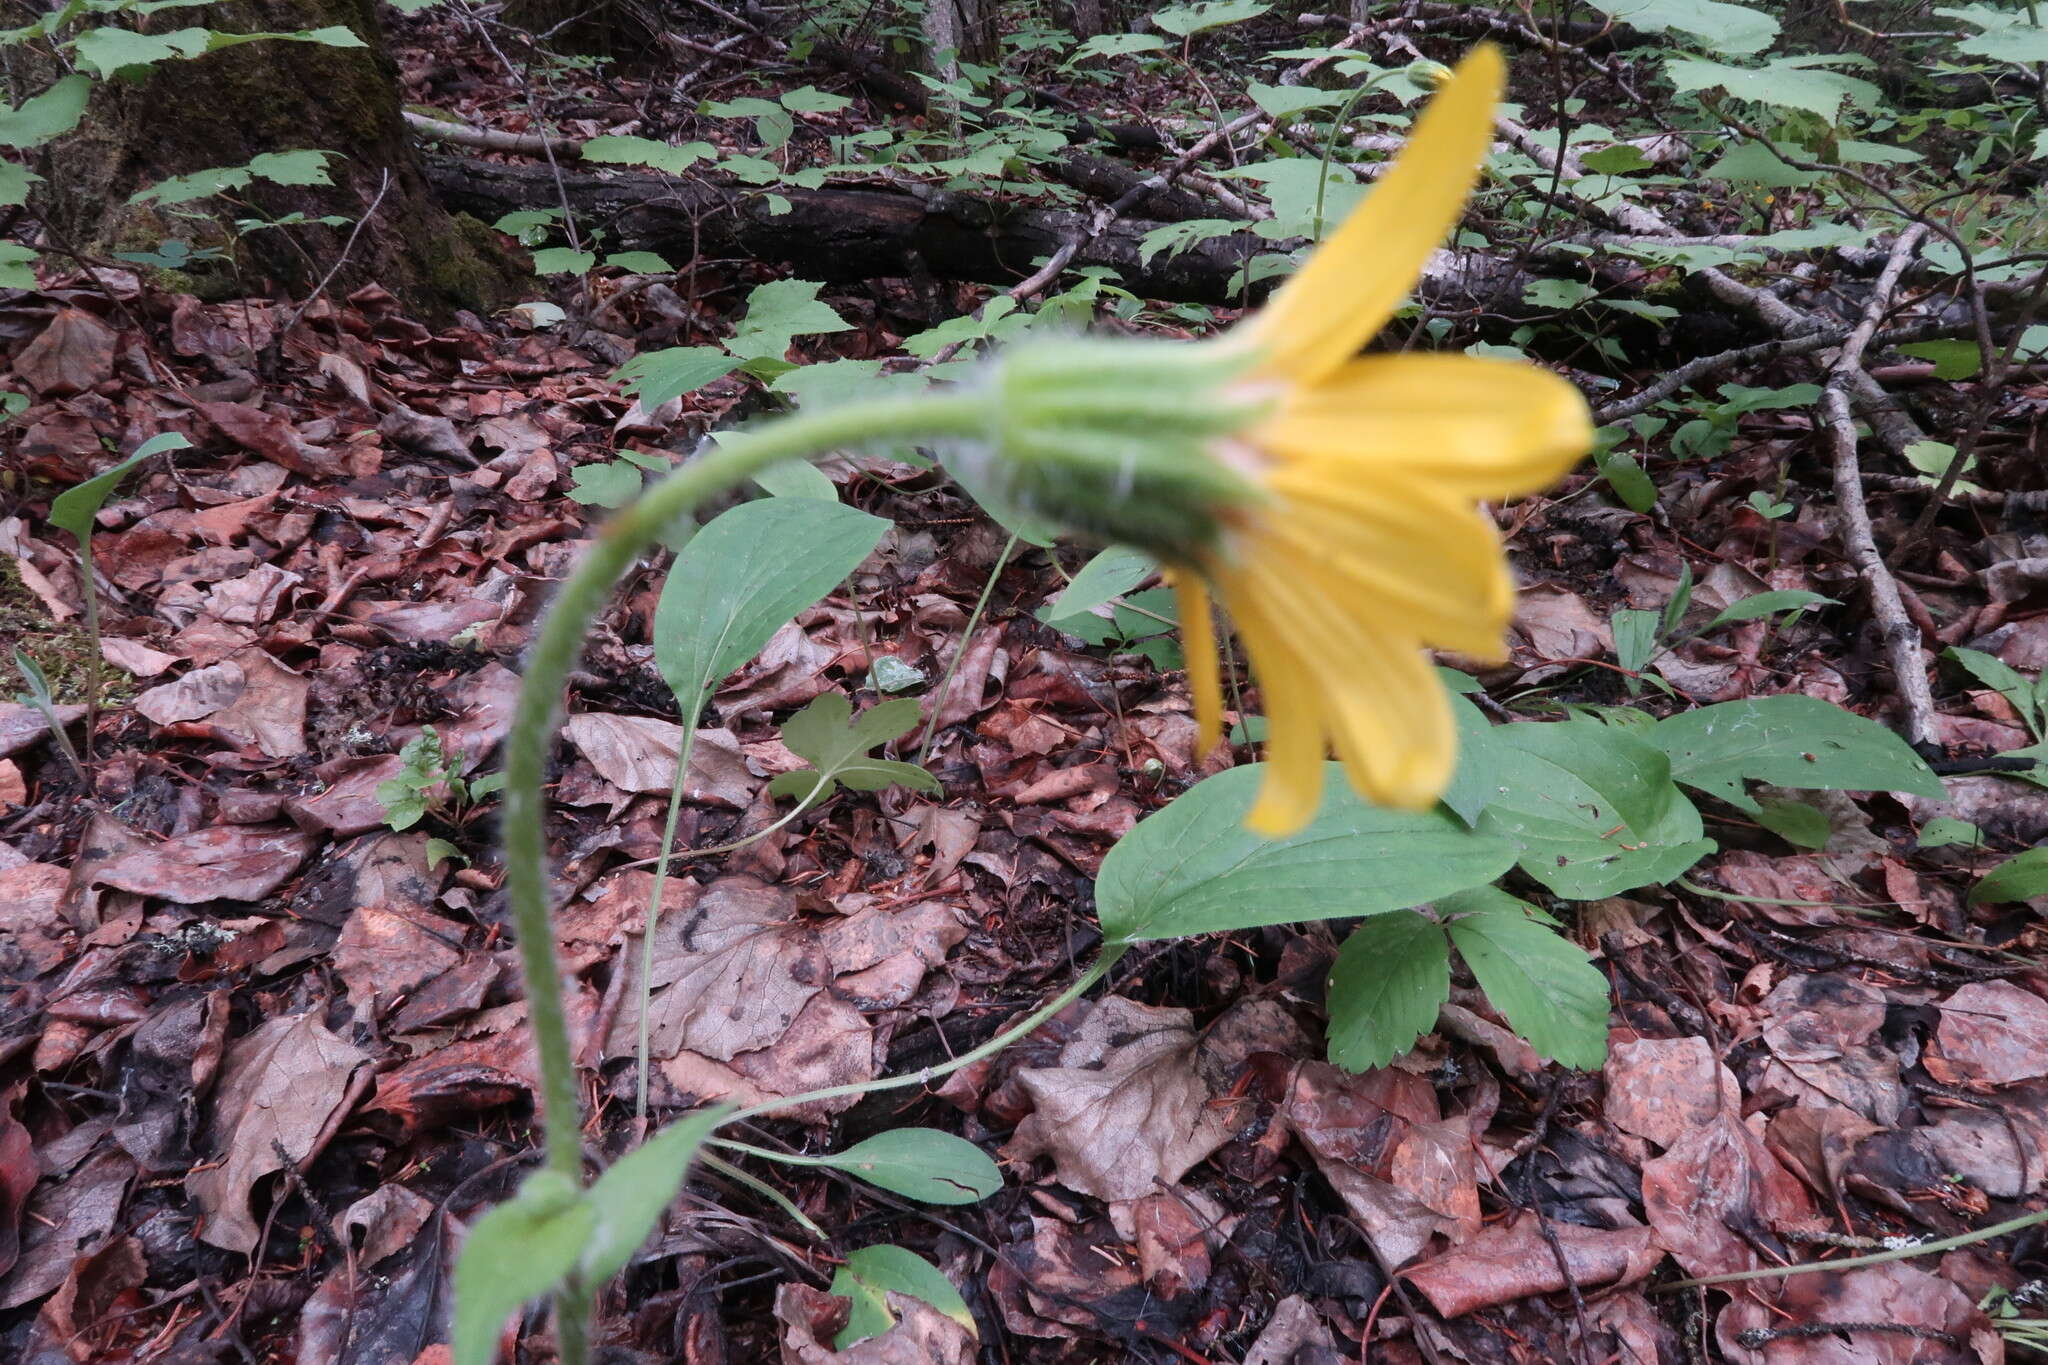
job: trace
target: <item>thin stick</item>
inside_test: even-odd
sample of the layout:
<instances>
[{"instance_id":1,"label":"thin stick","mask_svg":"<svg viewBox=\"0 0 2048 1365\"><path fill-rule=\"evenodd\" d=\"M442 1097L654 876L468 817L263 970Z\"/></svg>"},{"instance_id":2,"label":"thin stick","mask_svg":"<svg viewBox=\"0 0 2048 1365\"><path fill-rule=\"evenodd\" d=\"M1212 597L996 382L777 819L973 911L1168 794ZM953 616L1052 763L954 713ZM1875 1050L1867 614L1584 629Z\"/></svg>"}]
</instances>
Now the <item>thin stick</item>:
<instances>
[{"instance_id":1,"label":"thin stick","mask_svg":"<svg viewBox=\"0 0 2048 1365\"><path fill-rule=\"evenodd\" d=\"M997 580L1020 539L1019 534L1012 532L989 573L964 630L959 646L954 652L936 694L917 760L918 766L923 767L929 759L957 670L972 642L973 636L985 612Z\"/></svg>"}]
</instances>

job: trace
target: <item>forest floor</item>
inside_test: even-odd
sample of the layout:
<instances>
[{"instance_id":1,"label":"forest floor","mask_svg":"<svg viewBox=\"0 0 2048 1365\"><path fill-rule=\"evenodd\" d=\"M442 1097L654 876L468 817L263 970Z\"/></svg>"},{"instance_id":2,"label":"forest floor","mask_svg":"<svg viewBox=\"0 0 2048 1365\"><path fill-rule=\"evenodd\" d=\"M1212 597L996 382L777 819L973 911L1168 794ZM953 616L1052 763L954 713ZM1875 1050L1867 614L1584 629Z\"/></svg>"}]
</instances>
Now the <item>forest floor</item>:
<instances>
[{"instance_id":1,"label":"forest floor","mask_svg":"<svg viewBox=\"0 0 2048 1365\"><path fill-rule=\"evenodd\" d=\"M208 303L114 269L0 300L0 343L31 406L0 433L12 507L0 525L0 650L27 649L70 703L93 670L73 544L46 522L49 497L159 431L192 443L129 480L98 522L108 696L75 770L30 705L0 702L0 1288L0 1355L17 1362L421 1362L441 1360L451 1261L465 1226L510 1190L533 1151L531 1046L488 799L438 798L401 832L377 794L430 726L452 773L492 771L537 615L603 513L570 498L575 470L636 450L665 462L760 399L736 376L645 413L609 376L632 353L712 336L772 264L709 260L661 297L562 289L552 312L425 325L373 288L294 310L262 297ZM1034 1037L938 1085L752 1126L751 1143L817 1152L908 1123L954 1131L1000 1157L1007 1183L983 1203L935 1211L821 1171L746 1164L827 1237L741 1182L700 1174L645 1253L599 1302L612 1361L1096 1361L1738 1361L1790 1365L1998 1359L2009 1347L1984 1305L2030 1301L2048 1254L2041 1230L1849 1270L1673 1292L1680 1274L1856 1256L2032 1213L2048 1176L2048 980L2034 911L1966 900L1982 873L2048 835L2048 789L1975 762L2034 742L2008 699L1948 670L1935 689L1949 799L1806 792L1828 819L1824 848L1801 848L1735 807L1707 803L1713 852L1684 883L1576 905L1567 918L1614 989L1608 1062L1596 1073L1544 1064L1465 983L1413 1054L1355 1076L1324 1061L1322 990L1339 937L1329 923L1149 944ZM740 978L764 991L725 1021L657 1016L656 1117L708 1095L777 1096L943 1061L1057 992L1094 954L1093 877L1110 845L1173 796L1252 749L1198 756L1185 679L1161 652L1086 643L1038 619L1086 553L1018 549L937 471L852 455L826 466L843 501L893 523L876 554L719 691L696 745L679 846L713 846L775 820L770 778L799 766L773 722L828 691L871 703L879 676L928 701L955 662L928 762L944 795L845 792L740 853L679 864L656 946L662 980ZM1651 709L1802 692L1896 723L1883 649L1831 525L1827 440L1808 408L1735 415L1725 449L1705 460L1646 452L1662 501L1651 516L1615 504L1590 470L1499 513L1524 590L1510 663L1481 674L1492 705L1625 704ZM551 827L593 1150L613 1158L635 1140L632 969L680 733L649 643L660 577L634 573L590 638L552 778ZM1998 399L1971 503L1941 522L1923 569L1898 575L1929 647L1971 646L2032 675L2048 663L2048 612L2035 603L2040 528L2014 493L2038 489L2048 386L2022 375ZM880 1241L916 1249L963 1287L980 1340L927 1321L835 1354L826 1286L849 1251ZM1851 606L1678 644L1649 688L1615 663L1614 611L1662 609L1688 566L1702 612L1764 590L1811 590ZM984 293L925 281L878 280L825 293L854 328L797 342L802 358L878 358ZM488 53L432 22L402 27L412 96L515 133L530 122ZM613 132L664 98L655 86L565 80L549 114L571 133ZM1891 380L1934 428L1971 406L1973 387L1901 365ZM1905 478L1872 493L1883 539L1926 501ZM1811 381L1795 358L1732 373L1750 386ZM1938 816L1976 825L1982 844L1922 838ZM525 1323L525 1359L551 1359L544 1315ZM834 134L893 117L857 97ZM1657 376L1649 365L1609 375L1623 394Z\"/></svg>"}]
</instances>

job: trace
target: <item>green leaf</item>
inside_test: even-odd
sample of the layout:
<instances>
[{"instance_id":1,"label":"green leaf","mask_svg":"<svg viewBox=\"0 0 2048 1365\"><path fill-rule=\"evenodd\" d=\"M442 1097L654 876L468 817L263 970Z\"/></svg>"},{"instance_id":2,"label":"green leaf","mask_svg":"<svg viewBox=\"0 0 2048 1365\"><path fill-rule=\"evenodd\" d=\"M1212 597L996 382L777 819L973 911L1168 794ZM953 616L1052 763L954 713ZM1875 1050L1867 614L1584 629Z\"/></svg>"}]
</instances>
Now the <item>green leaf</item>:
<instances>
[{"instance_id":1,"label":"green leaf","mask_svg":"<svg viewBox=\"0 0 2048 1365\"><path fill-rule=\"evenodd\" d=\"M1283 840L1268 840L1243 827L1265 773L1263 763L1234 768L1207 779L1137 825L1104 858L1096 886L1098 912L1107 941L1118 943L1343 916L1367 915L1404 908L1490 881L1514 862L1514 847L1497 836L1475 833L1446 811L1406 812L1369 806L1352 792L1338 765L1328 763L1322 805L1309 827Z\"/></svg>"},{"instance_id":2,"label":"green leaf","mask_svg":"<svg viewBox=\"0 0 2048 1365\"><path fill-rule=\"evenodd\" d=\"M1722 54L1739 55L1759 52L1769 47L1779 33L1779 22L1774 16L1719 0L1591 0L1592 6L1617 21L1648 33L1661 33L1675 29L1698 38L1705 49Z\"/></svg>"},{"instance_id":3,"label":"green leaf","mask_svg":"<svg viewBox=\"0 0 2048 1365\"><path fill-rule=\"evenodd\" d=\"M603 261L604 267L624 270L638 274L653 274L672 273L673 268L669 262L657 253L645 251L628 251L608 254Z\"/></svg>"},{"instance_id":4,"label":"green leaf","mask_svg":"<svg viewBox=\"0 0 2048 1365\"><path fill-rule=\"evenodd\" d=\"M1117 33L1100 35L1087 39L1075 50L1062 66L1071 67L1089 58L1126 56L1165 50L1170 46L1156 34Z\"/></svg>"},{"instance_id":5,"label":"green leaf","mask_svg":"<svg viewBox=\"0 0 2048 1365\"><path fill-rule=\"evenodd\" d=\"M645 410L651 412L667 401L698 389L732 372L739 362L717 349L708 347L677 347L642 353L623 363L612 376L638 399Z\"/></svg>"},{"instance_id":6,"label":"green leaf","mask_svg":"<svg viewBox=\"0 0 2048 1365\"><path fill-rule=\"evenodd\" d=\"M1650 169L1653 165L1637 146L1627 143L1617 143L1583 155L1579 161L1586 170L1603 175L1617 175Z\"/></svg>"},{"instance_id":7,"label":"green leaf","mask_svg":"<svg viewBox=\"0 0 2048 1365\"><path fill-rule=\"evenodd\" d=\"M1640 674L1657 652L1660 618L1657 612L1622 608L1613 614L1610 622L1618 665L1632 674ZM1640 683L1638 679L1630 678L1631 690Z\"/></svg>"},{"instance_id":8,"label":"green leaf","mask_svg":"<svg viewBox=\"0 0 2048 1365\"><path fill-rule=\"evenodd\" d=\"M1111 546L1093 557L1074 577L1056 599L1039 613L1041 619L1054 624L1066 618L1088 612L1112 599L1130 592L1158 570L1158 562L1144 552L1123 546Z\"/></svg>"},{"instance_id":9,"label":"green leaf","mask_svg":"<svg viewBox=\"0 0 2048 1365\"><path fill-rule=\"evenodd\" d=\"M1844 60L1837 56L1778 57L1755 69L1696 59L1671 59L1663 69L1680 94L1719 87L1735 98L1783 108L1804 109L1834 123L1845 105L1863 110L1881 103L1881 90L1869 82L1815 67L1824 62ZM1767 158L1769 151L1759 147Z\"/></svg>"},{"instance_id":10,"label":"green leaf","mask_svg":"<svg viewBox=\"0 0 2048 1365\"><path fill-rule=\"evenodd\" d=\"M1413 1047L1418 1038L1433 1028L1450 989L1449 956L1443 928L1435 921L1410 909L1368 917L1339 949L1327 983L1328 1055L1332 1063L1354 1072L1384 1066Z\"/></svg>"},{"instance_id":11,"label":"green leaf","mask_svg":"<svg viewBox=\"0 0 2048 1365\"><path fill-rule=\"evenodd\" d=\"M581 504L617 508L623 507L634 500L642 490L644 479L639 468L625 459L605 463L576 466L572 470L572 486L568 493L569 498Z\"/></svg>"},{"instance_id":12,"label":"green leaf","mask_svg":"<svg viewBox=\"0 0 2048 1365\"><path fill-rule=\"evenodd\" d=\"M69 532L83 544L91 537L95 516L121 481L146 459L163 452L191 447L189 440L177 432L165 432L148 439L132 454L107 470L59 494L52 502L47 519L51 524Z\"/></svg>"},{"instance_id":13,"label":"green leaf","mask_svg":"<svg viewBox=\"0 0 2048 1365\"><path fill-rule=\"evenodd\" d=\"M0 160L0 207L10 207L26 203L30 184L42 181L43 177L14 162ZM10 248L7 263L18 269L7 278L7 287L34 289L35 281L32 271L19 270L25 261L35 259L35 252L16 243L0 243L0 248Z\"/></svg>"},{"instance_id":14,"label":"green leaf","mask_svg":"<svg viewBox=\"0 0 2048 1365\"><path fill-rule=\"evenodd\" d=\"M1701 178L1767 188L1792 188L1816 184L1825 178L1824 173L1799 169L1791 165L1771 147L1756 141L1745 140L1729 148L1715 161L1701 172ZM1813 159L1806 149L1795 144L1782 146L1782 150L1793 159L1807 161Z\"/></svg>"},{"instance_id":15,"label":"green leaf","mask_svg":"<svg viewBox=\"0 0 2048 1365\"><path fill-rule=\"evenodd\" d=\"M936 1129L905 1128L888 1130L822 1159L822 1164L838 1169L887 1191L933 1205L963 1205L978 1202L1001 1189L1002 1175L993 1160L977 1144Z\"/></svg>"},{"instance_id":16,"label":"green leaf","mask_svg":"<svg viewBox=\"0 0 2048 1365\"><path fill-rule=\"evenodd\" d=\"M839 585L874 550L891 523L834 501L797 498L770 498L733 507L703 526L678 555L663 587L655 614L654 645L657 666L687 718L697 715L709 689L756 655L785 623Z\"/></svg>"},{"instance_id":17,"label":"green leaf","mask_svg":"<svg viewBox=\"0 0 2048 1365\"><path fill-rule=\"evenodd\" d=\"M851 1299L854 1307L847 1325L834 1340L835 1349L843 1351L862 1340L887 1332L897 1321L885 1302L888 1291L919 1299L979 1337L972 1314L956 1288L935 1266L909 1250L889 1244L880 1244L853 1251L835 1275L828 1292Z\"/></svg>"},{"instance_id":18,"label":"green leaf","mask_svg":"<svg viewBox=\"0 0 2048 1365\"><path fill-rule=\"evenodd\" d=\"M1961 666L1982 684L1996 691L2012 704L2031 731L2038 735L2043 727L2036 685L1994 655L1963 647L1951 647L1945 651L1943 657Z\"/></svg>"},{"instance_id":19,"label":"green leaf","mask_svg":"<svg viewBox=\"0 0 2048 1365\"><path fill-rule=\"evenodd\" d=\"M717 151L710 143L699 141L676 145L636 136L620 135L601 135L584 142L580 158L586 162L643 166L679 177L699 163L715 156Z\"/></svg>"},{"instance_id":20,"label":"green leaf","mask_svg":"<svg viewBox=\"0 0 2048 1365\"><path fill-rule=\"evenodd\" d=\"M1981 848L1985 842L1983 830L1973 823L1951 817L1942 816L1930 819L1920 832L1917 841L1920 848L1927 849L1958 845Z\"/></svg>"},{"instance_id":21,"label":"green leaf","mask_svg":"<svg viewBox=\"0 0 2048 1365\"><path fill-rule=\"evenodd\" d=\"M1778 798L1767 798L1760 802L1756 818L1760 824L1796 846L1816 850L1824 848L1832 837L1832 827L1825 813L1807 803Z\"/></svg>"},{"instance_id":22,"label":"green leaf","mask_svg":"<svg viewBox=\"0 0 2048 1365\"><path fill-rule=\"evenodd\" d=\"M1205 3L1174 6L1155 11L1151 17L1153 26L1165 32L1184 37L1213 28L1240 22L1265 14L1272 6L1259 0L1209 0Z\"/></svg>"},{"instance_id":23,"label":"green leaf","mask_svg":"<svg viewBox=\"0 0 2048 1365\"><path fill-rule=\"evenodd\" d=\"M1348 97L1344 91L1324 90L1305 85L1268 85L1252 81L1246 91L1261 110L1276 120L1289 120L1310 109L1333 108L1344 103Z\"/></svg>"},{"instance_id":24,"label":"green leaf","mask_svg":"<svg viewBox=\"0 0 2048 1365\"><path fill-rule=\"evenodd\" d=\"M483 1215L469 1230L454 1273L455 1313L452 1348L453 1365L490 1365L496 1353L496 1337L508 1314L555 1288L577 1267L598 1221L597 1209L583 1198L570 1177L545 1168L530 1175L514 1198Z\"/></svg>"},{"instance_id":25,"label":"green leaf","mask_svg":"<svg viewBox=\"0 0 2048 1365\"><path fill-rule=\"evenodd\" d=\"M540 274L585 274L595 265L596 257L593 252L577 250L569 247L551 247L535 250L532 254L534 269Z\"/></svg>"},{"instance_id":26,"label":"green leaf","mask_svg":"<svg viewBox=\"0 0 2048 1365\"><path fill-rule=\"evenodd\" d=\"M82 67L103 79L126 67L197 56L206 51L210 32L204 28L190 27L155 35L147 35L116 27L102 27L81 32L72 43L74 55Z\"/></svg>"},{"instance_id":27,"label":"green leaf","mask_svg":"<svg viewBox=\"0 0 2048 1365\"><path fill-rule=\"evenodd\" d=\"M444 861L453 861L467 866L470 861L454 843L440 838L428 838L424 848L424 855L430 869L437 868Z\"/></svg>"},{"instance_id":28,"label":"green leaf","mask_svg":"<svg viewBox=\"0 0 2048 1365\"><path fill-rule=\"evenodd\" d=\"M1816 697L1781 695L1721 703L1663 719L1647 733L1650 741L1670 757L1672 780L1719 797L1753 815L1759 809L1742 787L1749 779L1795 789L1894 791L1941 799L1947 795L1942 783L1904 741L1883 726Z\"/></svg>"},{"instance_id":29,"label":"green leaf","mask_svg":"<svg viewBox=\"0 0 2048 1365\"><path fill-rule=\"evenodd\" d=\"M813 280L775 280L757 287L749 293L747 313L727 347L736 357L782 360L796 336L845 331L851 327L835 310L815 297L822 286Z\"/></svg>"},{"instance_id":30,"label":"green leaf","mask_svg":"<svg viewBox=\"0 0 2048 1365\"><path fill-rule=\"evenodd\" d=\"M2048 848L2032 848L2001 864L1980 880L1967 896L1969 905L2004 903L2029 900L2048 894Z\"/></svg>"},{"instance_id":31,"label":"green leaf","mask_svg":"<svg viewBox=\"0 0 2048 1365\"><path fill-rule=\"evenodd\" d=\"M779 97L779 102L785 109L796 112L837 112L850 106L852 102L849 97L820 91L811 86L807 85L783 92Z\"/></svg>"},{"instance_id":32,"label":"green leaf","mask_svg":"<svg viewBox=\"0 0 2048 1365\"><path fill-rule=\"evenodd\" d=\"M1654 483L1633 458L1617 450L1596 456L1595 465L1617 495L1630 510L1640 513L1650 512L1657 505L1657 491Z\"/></svg>"},{"instance_id":33,"label":"green leaf","mask_svg":"<svg viewBox=\"0 0 2048 1365\"><path fill-rule=\"evenodd\" d=\"M94 85L90 77L80 74L63 76L47 90L16 107L0 106L0 146L21 149L37 147L71 131L81 119Z\"/></svg>"},{"instance_id":34,"label":"green leaf","mask_svg":"<svg viewBox=\"0 0 2048 1365\"><path fill-rule=\"evenodd\" d=\"M1712 630L1724 625L1770 616L1783 612L1823 605L1840 605L1837 600L1807 590L1774 590L1758 593L1740 600L1721 611L1704 629Z\"/></svg>"},{"instance_id":35,"label":"green leaf","mask_svg":"<svg viewBox=\"0 0 2048 1365\"><path fill-rule=\"evenodd\" d=\"M769 785L770 796L798 796L811 806L831 795L836 781L856 790L871 791L895 784L937 794L942 788L936 778L917 765L868 757L868 751L907 733L919 724L921 703L910 698L881 702L853 719L850 700L842 693L828 691L783 724L781 736L785 746L814 765L812 769L779 774Z\"/></svg>"},{"instance_id":36,"label":"green leaf","mask_svg":"<svg viewBox=\"0 0 2048 1365\"><path fill-rule=\"evenodd\" d=\"M1519 1036L1544 1057L1580 1069L1599 1069L1606 1057L1609 994L1607 980L1579 946L1537 918L1535 908L1496 888L1484 887L1438 903L1437 909L1449 917L1446 930L1489 1000Z\"/></svg>"},{"instance_id":37,"label":"green leaf","mask_svg":"<svg viewBox=\"0 0 2048 1365\"><path fill-rule=\"evenodd\" d=\"M1937 339L1929 341L1901 344L1897 348L1902 354L1935 361L1934 375L1937 379L1952 381L1968 379L1978 373L1982 364L1980 349L1975 342L1957 339Z\"/></svg>"},{"instance_id":38,"label":"green leaf","mask_svg":"<svg viewBox=\"0 0 2048 1365\"><path fill-rule=\"evenodd\" d=\"M838 491L828 476L814 464L804 459L793 459L770 466L754 475L751 480L764 491L775 497L788 497L837 502Z\"/></svg>"},{"instance_id":39,"label":"green leaf","mask_svg":"<svg viewBox=\"0 0 2048 1365\"><path fill-rule=\"evenodd\" d=\"M1483 781L1493 792L1477 828L1513 842L1521 851L1519 866L1558 895L1576 899L1599 898L1674 878L1715 847L1703 838L1698 811L1671 785L1669 762L1660 751L1636 735L1585 718L1558 723L1521 723L1496 727L1490 735Z\"/></svg>"},{"instance_id":40,"label":"green leaf","mask_svg":"<svg viewBox=\"0 0 2048 1365\"><path fill-rule=\"evenodd\" d=\"M327 166L328 159L340 154L318 149L297 149L257 154L246 165L252 177L283 186L316 186L333 184Z\"/></svg>"},{"instance_id":41,"label":"green leaf","mask_svg":"<svg viewBox=\"0 0 2048 1365\"><path fill-rule=\"evenodd\" d=\"M698 1111L672 1124L613 1164L593 1183L583 1198L596 1216L580 1262L586 1284L599 1286L623 1268L647 1239L683 1184L690 1164L708 1136L728 1114L732 1106L722 1105Z\"/></svg>"}]
</instances>

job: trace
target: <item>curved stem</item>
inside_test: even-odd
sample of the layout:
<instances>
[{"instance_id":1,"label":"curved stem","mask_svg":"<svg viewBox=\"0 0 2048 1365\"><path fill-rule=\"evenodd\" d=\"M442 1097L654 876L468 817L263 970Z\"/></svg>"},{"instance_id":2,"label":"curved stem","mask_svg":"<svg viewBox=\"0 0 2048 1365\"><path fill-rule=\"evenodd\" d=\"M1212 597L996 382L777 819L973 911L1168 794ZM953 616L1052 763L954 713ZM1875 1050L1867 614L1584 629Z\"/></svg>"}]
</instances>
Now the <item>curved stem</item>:
<instances>
[{"instance_id":1,"label":"curved stem","mask_svg":"<svg viewBox=\"0 0 2048 1365\"><path fill-rule=\"evenodd\" d=\"M978 436L987 426L981 399L974 394L924 394L789 418L722 445L672 472L610 521L564 585L539 627L506 743L506 785L501 816L509 903L515 923L540 1074L540 1094L548 1166L582 1182L579 1098L551 925L543 815L545 770L560 719L564 686L581 653L585 632L617 580L682 514L771 464L870 440Z\"/></svg>"},{"instance_id":2,"label":"curved stem","mask_svg":"<svg viewBox=\"0 0 2048 1365\"><path fill-rule=\"evenodd\" d=\"M938 688L917 761L918 766L924 767L929 759L957 670L972 642L973 634L979 625L1001 572L1020 539L1020 534L1013 532L997 557L965 627L959 646L954 653Z\"/></svg>"},{"instance_id":3,"label":"curved stem","mask_svg":"<svg viewBox=\"0 0 2048 1365\"><path fill-rule=\"evenodd\" d=\"M723 1121L729 1124L774 1111L823 1100L855 1096L928 1083L996 1053L1034 1031L1103 978L1128 948L1128 944L1106 945L1095 963L1065 990L1020 1022L966 1053L942 1063L900 1075L871 1081L834 1086L766 1101L737 1110Z\"/></svg>"},{"instance_id":4,"label":"curved stem","mask_svg":"<svg viewBox=\"0 0 2048 1365\"><path fill-rule=\"evenodd\" d=\"M672 784L661 843L661 856L657 858L643 925L638 994L638 1016L636 1054L637 1074L635 1117L643 1120L647 1113L651 1064L650 1005L655 957L655 933L665 891L670 859L693 755L696 727L703 713L701 692L697 703L682 717L683 727L676 774Z\"/></svg>"},{"instance_id":5,"label":"curved stem","mask_svg":"<svg viewBox=\"0 0 2048 1365\"><path fill-rule=\"evenodd\" d=\"M1826 1271L1832 1272L1893 1262L1947 1251L2009 1234L2048 1221L2048 1210L2028 1214L1975 1231L1912 1246L1825 1262L1813 1262L1688 1278L1655 1287L1649 1292L1661 1294L1694 1288Z\"/></svg>"}]
</instances>

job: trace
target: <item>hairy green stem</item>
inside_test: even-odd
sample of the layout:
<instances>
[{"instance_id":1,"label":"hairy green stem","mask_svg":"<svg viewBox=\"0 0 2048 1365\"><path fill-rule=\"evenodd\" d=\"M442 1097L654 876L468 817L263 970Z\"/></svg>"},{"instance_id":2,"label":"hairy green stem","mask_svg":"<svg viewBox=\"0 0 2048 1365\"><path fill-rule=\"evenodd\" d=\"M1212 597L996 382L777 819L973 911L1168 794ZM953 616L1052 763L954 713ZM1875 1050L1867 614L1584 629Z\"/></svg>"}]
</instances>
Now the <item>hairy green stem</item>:
<instances>
[{"instance_id":1,"label":"hairy green stem","mask_svg":"<svg viewBox=\"0 0 2048 1365\"><path fill-rule=\"evenodd\" d=\"M874 440L981 436L986 426L983 401L976 394L924 394L788 418L733 440L678 468L612 519L569 577L539 626L507 740L502 821L508 897L518 939L539 1069L547 1165L582 1183L580 1103L551 924L543 811L546 766L561 716L565 681L581 655L586 631L619 578L678 518L769 465Z\"/></svg>"}]
</instances>

